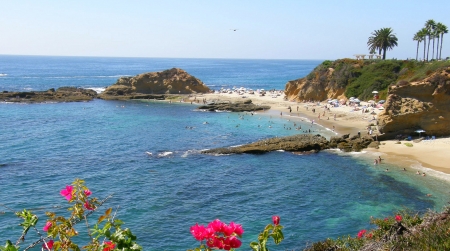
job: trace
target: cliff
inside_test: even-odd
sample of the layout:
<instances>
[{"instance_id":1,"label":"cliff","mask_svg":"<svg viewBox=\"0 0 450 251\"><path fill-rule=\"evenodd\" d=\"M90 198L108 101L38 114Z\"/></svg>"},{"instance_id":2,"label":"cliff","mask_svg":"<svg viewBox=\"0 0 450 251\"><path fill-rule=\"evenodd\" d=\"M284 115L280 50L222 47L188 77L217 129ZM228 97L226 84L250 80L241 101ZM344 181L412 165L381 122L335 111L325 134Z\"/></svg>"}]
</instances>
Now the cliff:
<instances>
[{"instance_id":1,"label":"cliff","mask_svg":"<svg viewBox=\"0 0 450 251\"><path fill-rule=\"evenodd\" d=\"M337 82L332 79L334 68L327 68L324 72L316 71L313 72L313 78L303 78L295 80L290 81L286 84L285 89L285 94L289 100L294 101L310 100L317 101L321 101L329 99L340 99L344 97L345 88L337 84Z\"/></svg>"},{"instance_id":2,"label":"cliff","mask_svg":"<svg viewBox=\"0 0 450 251\"><path fill-rule=\"evenodd\" d=\"M432 73L423 80L416 82L412 82L402 81L389 87L387 100L384 106L385 110L378 114L378 121L381 131L386 135L383 137L391 138L398 134L409 135L420 129L424 130L426 135L445 136L450 136L450 66Z\"/></svg>"},{"instance_id":3,"label":"cliff","mask_svg":"<svg viewBox=\"0 0 450 251\"><path fill-rule=\"evenodd\" d=\"M203 82L181 69L173 68L172 69L159 72L144 73L133 77L120 77L115 84L106 88L106 90L98 97L105 99L118 99L142 97L152 98L149 95L156 94L183 94L206 93L210 91L210 90Z\"/></svg>"}]
</instances>

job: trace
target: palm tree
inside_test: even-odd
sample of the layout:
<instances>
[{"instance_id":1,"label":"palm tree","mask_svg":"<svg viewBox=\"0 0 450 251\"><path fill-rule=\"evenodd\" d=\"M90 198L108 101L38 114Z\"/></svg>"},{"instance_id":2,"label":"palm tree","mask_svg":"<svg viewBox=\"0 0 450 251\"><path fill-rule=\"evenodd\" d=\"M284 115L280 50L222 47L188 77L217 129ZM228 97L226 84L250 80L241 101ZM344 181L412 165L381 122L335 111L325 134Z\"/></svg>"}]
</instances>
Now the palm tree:
<instances>
[{"instance_id":1,"label":"palm tree","mask_svg":"<svg viewBox=\"0 0 450 251\"><path fill-rule=\"evenodd\" d=\"M434 20L432 19L431 19L427 21L426 20L425 27L427 29L428 41L427 57L427 61L428 61L429 51L429 49L431 38L433 38L433 54L434 52L434 34L433 30L434 30L436 25Z\"/></svg>"},{"instance_id":2,"label":"palm tree","mask_svg":"<svg viewBox=\"0 0 450 251\"><path fill-rule=\"evenodd\" d=\"M397 37L396 37L391 28L381 28L383 29L373 31L371 38L370 36L367 43L369 47L369 50L379 49L380 54L382 50L383 52L383 61L386 57L386 52L388 49L392 49L393 47L398 45L397 41L398 41Z\"/></svg>"},{"instance_id":3,"label":"palm tree","mask_svg":"<svg viewBox=\"0 0 450 251\"><path fill-rule=\"evenodd\" d=\"M436 25L436 29L438 41L438 47L439 45L439 35L440 37L440 46L439 55L438 59L441 59L442 46L443 42L443 35L448 33L448 31L447 26L439 22Z\"/></svg>"},{"instance_id":4,"label":"palm tree","mask_svg":"<svg viewBox=\"0 0 450 251\"><path fill-rule=\"evenodd\" d=\"M427 45L426 47L427 41L426 43L426 38L428 34L428 32L426 28L422 28L419 32L420 38L421 36L423 43L424 41L424 50L423 59L425 62L426 54L426 49Z\"/></svg>"},{"instance_id":5,"label":"palm tree","mask_svg":"<svg viewBox=\"0 0 450 251\"><path fill-rule=\"evenodd\" d=\"M423 40L423 38L421 36L420 31L419 31L414 35L413 40L416 41L417 41L416 59L417 62L418 59L418 55L420 42L424 41Z\"/></svg>"},{"instance_id":6,"label":"palm tree","mask_svg":"<svg viewBox=\"0 0 450 251\"><path fill-rule=\"evenodd\" d=\"M379 30L375 30L372 34L372 35L369 39L367 43L369 47L369 49L371 53L377 51L378 49L378 55L381 55L381 47L376 40L376 39L379 35Z\"/></svg>"}]
</instances>

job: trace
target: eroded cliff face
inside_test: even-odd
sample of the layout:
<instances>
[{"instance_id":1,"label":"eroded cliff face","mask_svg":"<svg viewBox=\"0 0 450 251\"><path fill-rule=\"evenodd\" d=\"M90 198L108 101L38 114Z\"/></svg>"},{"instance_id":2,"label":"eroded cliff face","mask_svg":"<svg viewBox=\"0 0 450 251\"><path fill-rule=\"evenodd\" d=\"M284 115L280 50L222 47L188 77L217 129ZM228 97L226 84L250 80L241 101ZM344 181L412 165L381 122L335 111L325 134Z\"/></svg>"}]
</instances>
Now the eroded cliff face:
<instances>
[{"instance_id":1,"label":"eroded cliff face","mask_svg":"<svg viewBox=\"0 0 450 251\"><path fill-rule=\"evenodd\" d=\"M345 88L341 87L334 81L332 81L332 77L334 73L334 69L329 67L326 72L322 73L315 71L313 72L314 76L312 79L304 78L299 79L290 81L286 84L285 89L285 94L289 100L294 101L301 101L306 100L321 101L329 99L338 99L345 98L344 94Z\"/></svg>"},{"instance_id":2,"label":"eroded cliff face","mask_svg":"<svg viewBox=\"0 0 450 251\"><path fill-rule=\"evenodd\" d=\"M389 87L387 99L383 111L378 114L378 120L380 131L385 134L385 138L391 138L398 134L408 135L419 129L424 130L427 135L433 135L437 136L450 135L450 66L448 68L435 72L420 82L408 83L402 83L395 85Z\"/></svg>"},{"instance_id":3,"label":"eroded cliff face","mask_svg":"<svg viewBox=\"0 0 450 251\"><path fill-rule=\"evenodd\" d=\"M143 73L134 77L125 77L119 78L115 84L107 88L102 94L102 96L109 95L131 95L135 93L146 94L182 94L205 93L209 92L210 90L203 82L181 69L175 68L174 68L160 72Z\"/></svg>"}]
</instances>

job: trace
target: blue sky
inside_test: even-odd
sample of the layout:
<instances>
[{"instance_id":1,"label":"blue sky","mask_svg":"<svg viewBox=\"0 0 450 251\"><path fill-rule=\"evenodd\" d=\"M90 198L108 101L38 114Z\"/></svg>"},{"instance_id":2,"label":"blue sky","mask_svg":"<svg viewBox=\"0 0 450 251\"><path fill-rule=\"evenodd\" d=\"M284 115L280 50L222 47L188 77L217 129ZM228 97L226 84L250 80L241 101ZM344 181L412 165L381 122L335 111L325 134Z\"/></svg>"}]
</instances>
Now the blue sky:
<instances>
[{"instance_id":1,"label":"blue sky","mask_svg":"<svg viewBox=\"0 0 450 251\"><path fill-rule=\"evenodd\" d=\"M359 0L323 0L319 1L285 0L149 0L145 1L131 0L79 0L75 1L61 0L1 0L0 17L0 54L19 55L105 56L120 57L222 58L291 59L334 59L351 57L355 54L368 54L367 39L374 30L390 26L398 38L399 46L388 52L386 57L400 59L415 58L417 43L411 39L428 19L433 19L450 27L450 1L386 0L371 1ZM450 33L444 36L442 56L450 56Z\"/></svg>"}]
</instances>

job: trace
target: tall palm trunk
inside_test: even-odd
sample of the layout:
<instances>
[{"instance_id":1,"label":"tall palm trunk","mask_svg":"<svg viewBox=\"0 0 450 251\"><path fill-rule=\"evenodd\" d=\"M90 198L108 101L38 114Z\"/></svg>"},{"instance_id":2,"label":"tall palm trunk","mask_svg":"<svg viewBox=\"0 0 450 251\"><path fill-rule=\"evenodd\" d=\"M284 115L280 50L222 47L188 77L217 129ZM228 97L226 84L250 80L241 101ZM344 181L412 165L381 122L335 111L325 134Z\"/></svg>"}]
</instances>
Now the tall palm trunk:
<instances>
[{"instance_id":1,"label":"tall palm trunk","mask_svg":"<svg viewBox=\"0 0 450 251\"><path fill-rule=\"evenodd\" d=\"M433 36L433 40L432 53L432 61L434 59L434 55L435 41L434 34Z\"/></svg>"},{"instance_id":2,"label":"tall palm trunk","mask_svg":"<svg viewBox=\"0 0 450 251\"><path fill-rule=\"evenodd\" d=\"M427 42L426 44L426 39L424 39L424 50L423 61L425 61L425 57L426 59L425 55L426 57L426 48Z\"/></svg>"},{"instance_id":3,"label":"tall palm trunk","mask_svg":"<svg viewBox=\"0 0 450 251\"><path fill-rule=\"evenodd\" d=\"M420 43L418 39L417 44L416 57L416 62L418 60L419 46Z\"/></svg>"},{"instance_id":4,"label":"tall palm trunk","mask_svg":"<svg viewBox=\"0 0 450 251\"><path fill-rule=\"evenodd\" d=\"M436 52L436 60L439 60L440 59L439 54L439 44L440 40L439 42L439 36L437 36Z\"/></svg>"},{"instance_id":5,"label":"tall palm trunk","mask_svg":"<svg viewBox=\"0 0 450 251\"><path fill-rule=\"evenodd\" d=\"M431 36L429 34L428 37L428 41L427 54L426 61L428 61L428 57L429 59L428 55L429 57L429 47L431 43L430 44L431 40Z\"/></svg>"},{"instance_id":6,"label":"tall palm trunk","mask_svg":"<svg viewBox=\"0 0 450 251\"><path fill-rule=\"evenodd\" d=\"M440 57L441 59L442 53L441 55L442 51L443 38L443 34L441 34L441 38L440 51Z\"/></svg>"}]
</instances>

